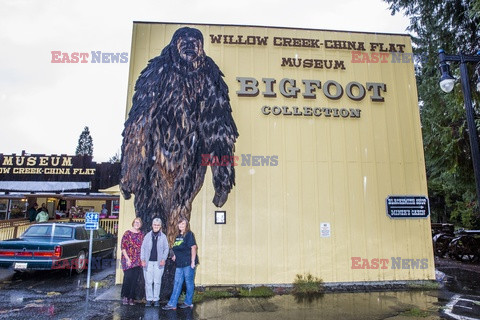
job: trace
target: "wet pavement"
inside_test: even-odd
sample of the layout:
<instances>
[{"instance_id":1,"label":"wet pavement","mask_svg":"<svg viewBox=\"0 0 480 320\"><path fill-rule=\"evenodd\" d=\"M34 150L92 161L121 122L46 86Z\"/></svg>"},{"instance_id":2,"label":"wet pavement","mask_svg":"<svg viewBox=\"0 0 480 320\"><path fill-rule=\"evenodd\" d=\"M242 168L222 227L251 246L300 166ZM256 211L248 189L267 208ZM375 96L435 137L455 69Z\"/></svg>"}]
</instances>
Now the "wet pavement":
<instances>
[{"instance_id":1,"label":"wet pavement","mask_svg":"<svg viewBox=\"0 0 480 320\"><path fill-rule=\"evenodd\" d=\"M480 319L480 264L464 263L457 262L449 259L437 259L436 260L437 277L442 282L442 288L436 292L442 298L442 302L447 300L447 303L442 303L441 307L442 315L445 315L447 319L460 319L465 320L476 319Z\"/></svg>"},{"instance_id":2,"label":"wet pavement","mask_svg":"<svg viewBox=\"0 0 480 320\"><path fill-rule=\"evenodd\" d=\"M0 270L0 278L0 319L94 319L97 313L110 313L112 309L104 303L99 303L95 308L90 308L90 303L99 292L107 290L114 284L114 267L103 270L92 271L91 284L91 290L86 290L86 272L80 275L72 274L63 270L40 272L29 272L17 274L10 270Z\"/></svg>"},{"instance_id":3,"label":"wet pavement","mask_svg":"<svg viewBox=\"0 0 480 320\"><path fill-rule=\"evenodd\" d=\"M326 293L315 298L304 299L289 295L278 295L271 298L232 298L206 301L198 304L193 309L166 311L153 307L145 308L143 304L124 306L120 304L120 285L114 285L114 267L92 272L92 286L90 290L86 289L86 273L79 275L71 275L64 271L29 273L15 276L11 270L0 270L0 319L113 319L117 320L124 319L224 319L228 320L259 319L265 320L298 319L457 319L480 319L480 265L462 264L452 261L442 259L437 261L437 276L442 288L433 290L412 290L369 292L342 292Z\"/></svg>"}]
</instances>

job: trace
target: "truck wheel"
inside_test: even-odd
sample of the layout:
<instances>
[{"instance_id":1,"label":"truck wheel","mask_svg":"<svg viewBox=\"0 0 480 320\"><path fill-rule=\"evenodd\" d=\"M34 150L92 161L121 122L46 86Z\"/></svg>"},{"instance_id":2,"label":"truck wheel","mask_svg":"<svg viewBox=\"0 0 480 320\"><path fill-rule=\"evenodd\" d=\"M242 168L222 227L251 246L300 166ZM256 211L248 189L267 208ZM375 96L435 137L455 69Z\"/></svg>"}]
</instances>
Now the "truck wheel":
<instances>
[{"instance_id":1,"label":"truck wheel","mask_svg":"<svg viewBox=\"0 0 480 320\"><path fill-rule=\"evenodd\" d=\"M82 250L77 254L77 258L75 260L75 270L77 274L81 274L85 269L87 261L86 253Z\"/></svg>"}]
</instances>

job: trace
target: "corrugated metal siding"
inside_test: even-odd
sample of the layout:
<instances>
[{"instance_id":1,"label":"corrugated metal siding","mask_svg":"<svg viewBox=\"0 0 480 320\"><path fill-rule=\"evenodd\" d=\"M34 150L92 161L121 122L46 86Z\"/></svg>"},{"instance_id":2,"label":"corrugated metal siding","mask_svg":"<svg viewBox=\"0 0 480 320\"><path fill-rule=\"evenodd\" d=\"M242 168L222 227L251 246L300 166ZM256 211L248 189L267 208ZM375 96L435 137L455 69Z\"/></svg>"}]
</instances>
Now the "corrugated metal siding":
<instances>
[{"instance_id":1,"label":"corrugated metal siding","mask_svg":"<svg viewBox=\"0 0 480 320\"><path fill-rule=\"evenodd\" d=\"M274 36L287 37L364 41L367 49L370 42L406 44L405 52L412 52L409 36L252 27L196 25L204 35L206 52L219 66L229 87L233 114L240 136L236 144L236 155L248 154L266 156L278 155L278 166L236 166L236 184L223 208L227 213L227 224L214 225L213 185L209 169L203 188L193 203L191 224L199 245L200 266L197 272L196 283L203 285L230 284L273 284L294 282L295 274L309 272L328 282L434 279L434 267L429 219L393 220L386 216L385 200L388 195L427 195L426 178L415 80L412 63L387 63L352 63L351 51L284 47L273 47L271 42ZM304 99L299 92L298 99L288 99L277 93L277 98L264 98L261 78L277 78L276 89L281 78L297 79L297 86L302 87L300 79L335 80L345 87L349 81L386 83L385 102L371 102L369 90L362 101L352 101L344 95L340 100L329 100L317 89L317 99ZM127 106L128 113L136 79L148 60L159 54L176 30L184 25L134 23ZM342 108L358 108L362 110L360 119L348 118L262 115L260 108L264 105ZM392 269L391 261L386 269L352 269L352 257L387 259L398 257L405 259L428 259L428 269ZM345 61L346 70L293 68L280 66L282 57L296 57L303 58L334 59ZM269 36L269 46L249 46L210 44L210 34ZM261 93L256 97L237 97L239 86L236 77L256 77ZM122 204L120 234L129 227L134 214L132 202L128 201ZM331 224L331 238L320 238L320 225L323 221Z\"/></svg>"}]
</instances>

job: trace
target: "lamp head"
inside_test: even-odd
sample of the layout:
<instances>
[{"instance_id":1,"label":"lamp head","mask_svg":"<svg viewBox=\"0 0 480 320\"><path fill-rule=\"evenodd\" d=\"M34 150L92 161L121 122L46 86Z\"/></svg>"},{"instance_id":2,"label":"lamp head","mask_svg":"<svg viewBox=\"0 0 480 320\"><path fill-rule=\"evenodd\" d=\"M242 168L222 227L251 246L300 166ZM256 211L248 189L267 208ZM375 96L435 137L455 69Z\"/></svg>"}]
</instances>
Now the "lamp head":
<instances>
[{"instance_id":1,"label":"lamp head","mask_svg":"<svg viewBox=\"0 0 480 320\"><path fill-rule=\"evenodd\" d=\"M441 89L446 93L448 93L452 91L455 83L455 78L451 75L450 71L450 67L445 61L441 61L440 64L441 77L439 82L440 86Z\"/></svg>"}]
</instances>

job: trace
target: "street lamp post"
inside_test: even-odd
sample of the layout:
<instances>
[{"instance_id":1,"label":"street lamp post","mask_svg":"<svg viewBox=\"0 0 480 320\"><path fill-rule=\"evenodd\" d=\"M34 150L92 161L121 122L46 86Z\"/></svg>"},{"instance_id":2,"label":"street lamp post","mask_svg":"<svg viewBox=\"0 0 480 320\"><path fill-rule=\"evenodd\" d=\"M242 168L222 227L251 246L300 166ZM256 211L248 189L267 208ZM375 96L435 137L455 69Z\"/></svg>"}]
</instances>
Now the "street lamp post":
<instances>
[{"instance_id":1,"label":"street lamp post","mask_svg":"<svg viewBox=\"0 0 480 320\"><path fill-rule=\"evenodd\" d=\"M440 86L443 91L447 93L452 91L455 81L450 72L450 68L448 62L460 62L460 74L468 127L470 145L474 169L474 173L476 185L477 205L480 206L480 156L478 139L478 135L474 119L474 112L472 102L471 92L467 67L467 62L480 63L480 54L475 56L462 54L456 55L446 55L443 49L439 49L439 61L440 69L442 73L440 81ZM479 84L477 84L477 91L479 87Z\"/></svg>"}]
</instances>

